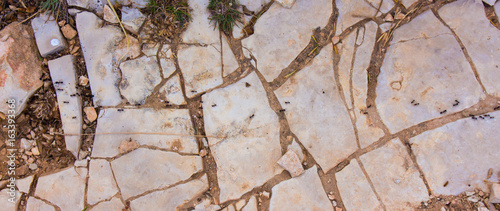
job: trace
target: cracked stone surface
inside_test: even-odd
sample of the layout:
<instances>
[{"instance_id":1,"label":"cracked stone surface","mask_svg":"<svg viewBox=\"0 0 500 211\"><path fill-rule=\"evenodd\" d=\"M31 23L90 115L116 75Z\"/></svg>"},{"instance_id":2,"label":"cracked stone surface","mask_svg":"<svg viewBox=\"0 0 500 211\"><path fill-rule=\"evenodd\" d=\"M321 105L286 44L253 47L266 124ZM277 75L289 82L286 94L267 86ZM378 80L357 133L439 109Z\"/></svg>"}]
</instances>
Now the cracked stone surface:
<instances>
[{"instance_id":1,"label":"cracked stone surface","mask_svg":"<svg viewBox=\"0 0 500 211\"><path fill-rule=\"evenodd\" d=\"M58 52L66 48L66 43L56 22L54 17L46 15L41 15L41 16L34 18L31 23L39 51L42 57L46 57L47 56Z\"/></svg>"},{"instance_id":2,"label":"cracked stone surface","mask_svg":"<svg viewBox=\"0 0 500 211\"><path fill-rule=\"evenodd\" d=\"M200 157L196 156L183 156L173 152L169 152L139 148L111 162L112 169L115 173L116 181L122 194L125 199L142 194L147 191L155 189L163 188L189 178L190 176L198 171L202 170L202 161ZM137 178L142 178L141 180L137 180Z\"/></svg>"},{"instance_id":3,"label":"cracked stone surface","mask_svg":"<svg viewBox=\"0 0 500 211\"><path fill-rule=\"evenodd\" d=\"M328 210L332 209L332 203L328 199L325 193L322 189L322 185L317 173L317 168L313 167L305 171L304 175L283 182L273 187L273 196L270 203L270 210Z\"/></svg>"},{"instance_id":4,"label":"cracked stone surface","mask_svg":"<svg viewBox=\"0 0 500 211\"><path fill-rule=\"evenodd\" d=\"M167 37L140 27L144 22L151 23L145 0L111 0L119 10L125 27L131 32L129 47L119 26L102 20L105 0L71 0L69 4L84 7L89 11L72 10L83 55L75 56L75 66L78 76L87 74L93 96L81 103L70 97L82 87L74 87L75 79L67 52L49 56L48 65L59 102L58 107L64 127L66 144L80 159L66 168L39 172L17 180L19 205L27 210L251 210L387 210L450 209L442 203L451 199L463 204L455 210L468 210L467 205L483 210L498 198L497 188L492 192L491 184L499 183L500 161L499 147L500 89L499 81L500 27L492 11L499 8L499 2L492 8L479 1L411 0L296 1L239 0L242 22L233 29L233 34L221 32L211 23L207 0L187 0L192 18L183 32ZM6 27L0 34L0 92L24 102L40 86L41 64L28 32L17 32ZM97 120L90 122L81 118L81 106L96 108ZM72 145L68 134L83 132L80 148ZM67 111L80 114L67 125ZM37 143L43 155L51 146ZM6 188L0 190L0 199L8 199ZM36 139L22 136L22 146ZM33 64L11 59L27 57ZM21 49L15 47L16 41L29 47ZM6 209L15 210L15 204L8 204ZM0 188L8 183L3 177ZM470 195L482 191L482 197Z\"/></svg>"}]
</instances>

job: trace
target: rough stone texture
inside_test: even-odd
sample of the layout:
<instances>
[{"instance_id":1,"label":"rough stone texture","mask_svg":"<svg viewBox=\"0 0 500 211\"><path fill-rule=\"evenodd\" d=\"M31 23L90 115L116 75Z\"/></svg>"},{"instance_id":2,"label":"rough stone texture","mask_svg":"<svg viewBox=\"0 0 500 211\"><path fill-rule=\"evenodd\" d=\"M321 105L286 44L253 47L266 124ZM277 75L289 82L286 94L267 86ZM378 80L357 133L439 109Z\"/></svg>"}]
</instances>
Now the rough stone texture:
<instances>
[{"instance_id":1,"label":"rough stone texture","mask_svg":"<svg viewBox=\"0 0 500 211\"><path fill-rule=\"evenodd\" d=\"M276 0L276 2L277 2L281 5L286 8L291 8L295 2L295 0Z\"/></svg>"},{"instance_id":2,"label":"rough stone texture","mask_svg":"<svg viewBox=\"0 0 500 211\"><path fill-rule=\"evenodd\" d=\"M248 48L256 58L258 62L258 68L265 77L267 81L271 81L280 73L283 68L287 67L290 63L303 49L308 43L311 38L312 30L316 28L325 26L332 11L332 5L331 1L325 0L310 1L304 0L298 0L291 9L284 8L278 4L273 4L269 10L260 17L254 28L254 34L241 42ZM301 14L300 16L293 14ZM295 27L288 27L293 25Z\"/></svg>"},{"instance_id":3,"label":"rough stone texture","mask_svg":"<svg viewBox=\"0 0 500 211\"><path fill-rule=\"evenodd\" d=\"M486 18L483 5L479 4L475 4L471 1L458 1L445 6L439 10L439 13L444 20L458 35L464 44L476 67L482 81L487 91L491 94L495 94L496 96L500 96L500 83L498 83L500 76L498 73L500 70L500 44L500 30L493 26L487 18ZM473 79L471 82L475 82Z\"/></svg>"},{"instance_id":4,"label":"rough stone texture","mask_svg":"<svg viewBox=\"0 0 500 211\"><path fill-rule=\"evenodd\" d=\"M354 118L356 127L358 131L358 136L361 148L363 148L369 145L384 135L383 131L380 128L373 126L363 111L367 109L366 101L367 97L367 84L368 82L366 70L370 64L371 54L375 41L375 34L377 29L377 25L371 22L366 25L364 30L360 28L359 32L354 32L340 43L336 45L338 53L342 55L339 64L339 79L343 88L345 99L349 109L354 110L350 113ZM354 45L358 45L354 59L354 65L351 65L353 59L354 49ZM350 88L350 80L352 80L352 91ZM354 102L351 101L351 94Z\"/></svg>"},{"instance_id":5,"label":"rough stone texture","mask_svg":"<svg viewBox=\"0 0 500 211\"><path fill-rule=\"evenodd\" d=\"M206 135L210 136L225 137L220 139L212 138L208 139L213 154L217 163L217 169L219 185L221 189L220 198L221 202L231 199L239 198L242 194L263 183L282 170L276 163L281 157L279 139L279 127L277 117L267 104L266 94L256 74L253 73L238 82L223 89L218 89L203 96L203 104ZM248 88L245 83L251 84Z\"/></svg>"},{"instance_id":6,"label":"rough stone texture","mask_svg":"<svg viewBox=\"0 0 500 211\"><path fill-rule=\"evenodd\" d=\"M168 80L165 84L159 91L160 95L160 99L167 101L172 104L177 105L185 104L186 103L181 89L179 76L175 74L175 76Z\"/></svg>"},{"instance_id":7,"label":"rough stone texture","mask_svg":"<svg viewBox=\"0 0 500 211\"><path fill-rule=\"evenodd\" d=\"M17 115L23 110L28 99L43 83L40 79L39 79L42 73L41 62L38 57L34 39L30 31L29 27L18 23L17 21L6 26L0 33L0 93L2 93L0 96L0 111L8 115L9 105L4 102L15 98L15 115Z\"/></svg>"},{"instance_id":8,"label":"rough stone texture","mask_svg":"<svg viewBox=\"0 0 500 211\"><path fill-rule=\"evenodd\" d=\"M182 156L174 152L169 152L154 150L139 148L111 162L117 183L122 195L126 199L154 189L163 188L189 178L193 174L201 170L202 170L202 161L200 157L196 156Z\"/></svg>"},{"instance_id":9,"label":"rough stone texture","mask_svg":"<svg viewBox=\"0 0 500 211\"><path fill-rule=\"evenodd\" d=\"M95 204L100 201L108 199L115 195L119 191L114 180L110 164L105 160L95 159L90 161L89 172L88 188L87 199L87 203L91 204L91 205Z\"/></svg>"},{"instance_id":10,"label":"rough stone texture","mask_svg":"<svg viewBox=\"0 0 500 211\"><path fill-rule=\"evenodd\" d=\"M37 187L35 192L35 196L36 196L49 201L57 206L62 210L84 210L84 200L85 182L87 173L86 169L76 169L71 167L62 171L52 174L45 176L43 176L38 179Z\"/></svg>"},{"instance_id":11,"label":"rough stone texture","mask_svg":"<svg viewBox=\"0 0 500 211\"><path fill-rule=\"evenodd\" d=\"M57 59L51 60L48 62L51 78L52 79L57 96L57 100L63 129L65 134L82 134L82 105L81 98L75 94L79 93L76 88L77 86L77 75L76 70L73 64L73 55L67 55ZM80 149L80 135L73 135L71 136L64 136L66 147L75 157L78 157L78 153Z\"/></svg>"},{"instance_id":12,"label":"rough stone texture","mask_svg":"<svg viewBox=\"0 0 500 211\"><path fill-rule=\"evenodd\" d=\"M33 176L31 176L21 179L16 179L16 186L18 190L19 191L23 193L29 193L30 186L33 180Z\"/></svg>"},{"instance_id":13,"label":"rough stone texture","mask_svg":"<svg viewBox=\"0 0 500 211\"><path fill-rule=\"evenodd\" d=\"M27 211L55 211L56 209L52 206L38 199L31 197L29 197L27 201L26 210Z\"/></svg>"},{"instance_id":14,"label":"rough stone texture","mask_svg":"<svg viewBox=\"0 0 500 211\"><path fill-rule=\"evenodd\" d=\"M155 210L160 207L165 210L178 210L176 207L190 200L196 196L202 193L208 189L208 183L205 175L202 178L191 181L185 184L181 184L166 190L156 191L131 201L130 205L133 210Z\"/></svg>"},{"instance_id":15,"label":"rough stone texture","mask_svg":"<svg viewBox=\"0 0 500 211\"><path fill-rule=\"evenodd\" d=\"M252 11L257 12L265 5L271 1L272 0L239 0L239 3L246 6L247 8L248 9Z\"/></svg>"},{"instance_id":16,"label":"rough stone texture","mask_svg":"<svg viewBox=\"0 0 500 211\"><path fill-rule=\"evenodd\" d=\"M184 76L186 84L186 96L191 97L197 93L205 91L218 85L222 84L222 75L221 73L222 67L220 58L221 54L215 47L211 46L204 47L194 46L190 46L179 49L178 56L179 65Z\"/></svg>"},{"instance_id":17,"label":"rough stone texture","mask_svg":"<svg viewBox=\"0 0 500 211\"><path fill-rule=\"evenodd\" d=\"M498 140L500 133L498 129L500 111L489 114L497 118L491 119L490 118L474 120L469 118L450 123L440 128L430 131L424 133L411 139L412 147L414 149L418 162L426 176L433 193L438 194L458 194L466 190L471 190L475 187L488 190L483 181L486 178L489 168L500 169L498 147L500 147ZM448 180L448 184L445 188L443 186Z\"/></svg>"},{"instance_id":18,"label":"rough stone texture","mask_svg":"<svg viewBox=\"0 0 500 211\"><path fill-rule=\"evenodd\" d=\"M122 102L117 84L119 83L120 76L117 67L117 61L123 54L118 55L114 53L116 46L124 36L118 27L108 26L100 27L102 23L94 14L87 12L83 12L76 15L76 24L87 68L87 71L92 89L94 105L99 106L115 106Z\"/></svg>"},{"instance_id":19,"label":"rough stone texture","mask_svg":"<svg viewBox=\"0 0 500 211\"><path fill-rule=\"evenodd\" d=\"M11 193L8 189L4 189L0 191L0 200L2 200L2 209L4 209L7 211L11 211L17 210L17 206L15 205L19 202L20 196L21 195L19 192L15 191L16 195L14 199L14 203L13 203L10 201L9 201L11 197L10 194Z\"/></svg>"},{"instance_id":20,"label":"rough stone texture","mask_svg":"<svg viewBox=\"0 0 500 211\"><path fill-rule=\"evenodd\" d=\"M181 36L183 42L190 43L195 43L212 44L219 43L219 34L218 30L214 30L214 28L209 19L210 13L207 8L210 1L202 0L188 0L188 5L192 8L191 15L192 19L185 32Z\"/></svg>"},{"instance_id":21,"label":"rough stone texture","mask_svg":"<svg viewBox=\"0 0 500 211\"><path fill-rule=\"evenodd\" d=\"M359 165L356 161L352 161L352 162L338 173L336 175L337 183L342 200L347 210L382 210L382 206L380 204L367 179L363 173Z\"/></svg>"},{"instance_id":22,"label":"rough stone texture","mask_svg":"<svg viewBox=\"0 0 500 211\"><path fill-rule=\"evenodd\" d=\"M122 95L133 105L138 104L143 104L145 100L152 92L156 85L161 82L160 71L157 61L154 57L148 57L144 56L133 60L126 61L120 64L120 68L122 73L122 80L120 84L120 90Z\"/></svg>"},{"instance_id":23,"label":"rough stone texture","mask_svg":"<svg viewBox=\"0 0 500 211\"><path fill-rule=\"evenodd\" d=\"M276 95L284 109L287 119L292 131L296 134L300 141L307 149L325 171L333 167L344 158L353 152L357 148L353 129L346 109L343 104L338 92L332 72L333 68L333 62L331 56L332 50L332 46L326 46L311 64L299 72L295 73L283 86L276 90ZM316 127L311 127L311 125L316 125Z\"/></svg>"},{"instance_id":24,"label":"rough stone texture","mask_svg":"<svg viewBox=\"0 0 500 211\"><path fill-rule=\"evenodd\" d=\"M124 111L119 111L116 109L104 109L100 111L96 133L136 133L134 134L95 135L94 148L91 155L94 157L113 157L119 153L119 147L122 141L133 140L137 141L140 145L147 145L154 146L165 149L173 150L185 153L198 153L198 147L194 138L189 136L194 134L188 110L184 110L178 109L174 110L166 109L159 110L147 109L124 109ZM148 133L161 133L159 134L146 134Z\"/></svg>"},{"instance_id":25,"label":"rough stone texture","mask_svg":"<svg viewBox=\"0 0 500 211\"><path fill-rule=\"evenodd\" d=\"M224 35L222 41L222 54L223 64L222 68L223 74L224 77L236 70L239 66L238 62L237 62L233 53L228 43L228 42Z\"/></svg>"},{"instance_id":26,"label":"rough stone texture","mask_svg":"<svg viewBox=\"0 0 500 211\"><path fill-rule=\"evenodd\" d=\"M489 198L489 202L492 203L500 203L500 184L492 184L491 189L491 193Z\"/></svg>"},{"instance_id":27,"label":"rough stone texture","mask_svg":"<svg viewBox=\"0 0 500 211\"><path fill-rule=\"evenodd\" d=\"M91 211L122 211L124 208L125 207L119 198L115 197L109 201L102 202L100 203L96 206L91 209Z\"/></svg>"},{"instance_id":28,"label":"rough stone texture","mask_svg":"<svg viewBox=\"0 0 500 211\"><path fill-rule=\"evenodd\" d=\"M175 64L173 60L168 58L161 58L160 61L160 65L163 72L163 76L166 78L168 77L175 72L176 69Z\"/></svg>"},{"instance_id":29,"label":"rough stone texture","mask_svg":"<svg viewBox=\"0 0 500 211\"><path fill-rule=\"evenodd\" d=\"M135 8L126 7L122 7L121 11L122 21L123 26L127 29L134 33L138 33L138 30L145 20L146 16L140 12L141 11Z\"/></svg>"},{"instance_id":30,"label":"rough stone texture","mask_svg":"<svg viewBox=\"0 0 500 211\"><path fill-rule=\"evenodd\" d=\"M271 197L270 210L298 210L296 211L305 210L332 210L332 204L328 199L323 189L322 184L318 175L316 166L314 166L309 169L302 175L280 183L272 188L273 196Z\"/></svg>"},{"instance_id":31,"label":"rough stone texture","mask_svg":"<svg viewBox=\"0 0 500 211\"><path fill-rule=\"evenodd\" d=\"M495 2L498 0L483 0L483 2L484 2L491 6L495 5Z\"/></svg>"},{"instance_id":32,"label":"rough stone texture","mask_svg":"<svg viewBox=\"0 0 500 211\"><path fill-rule=\"evenodd\" d=\"M417 169L410 159L406 149L399 140L395 139L386 144L385 146L375 150L360 157L360 159L364 165L365 169L371 180L375 189L378 193L387 210L409 210L419 205L421 201L425 201L429 199L428 193L424 183Z\"/></svg>"},{"instance_id":33,"label":"rough stone texture","mask_svg":"<svg viewBox=\"0 0 500 211\"><path fill-rule=\"evenodd\" d=\"M285 153L280 159L277 163L290 173L292 177L296 177L302 174L304 171L301 161L298 156L295 152L290 150Z\"/></svg>"},{"instance_id":34,"label":"rough stone texture","mask_svg":"<svg viewBox=\"0 0 500 211\"><path fill-rule=\"evenodd\" d=\"M119 21L117 17L114 13L112 9L107 5L105 5L103 9L103 19L111 23L118 23Z\"/></svg>"},{"instance_id":35,"label":"rough stone texture","mask_svg":"<svg viewBox=\"0 0 500 211\"><path fill-rule=\"evenodd\" d=\"M246 206L245 206L240 210L245 211L256 211L258 210L257 205L257 199L256 201L255 197L251 197L249 201L247 202Z\"/></svg>"},{"instance_id":36,"label":"rough stone texture","mask_svg":"<svg viewBox=\"0 0 500 211\"><path fill-rule=\"evenodd\" d=\"M66 42L63 37L56 22L54 17L46 15L41 15L38 17L34 18L31 22L35 37L38 48L41 55L43 57L56 53L66 48Z\"/></svg>"},{"instance_id":37,"label":"rough stone texture","mask_svg":"<svg viewBox=\"0 0 500 211\"><path fill-rule=\"evenodd\" d=\"M338 25L336 34L339 34L347 28L352 25L361 20L365 18L364 16L372 17L376 13L376 9L374 9L378 6L379 0L376 4L375 8L370 6L366 1L362 0L356 0L348 1L336 0L337 8L338 6L339 12ZM388 0L383 0L386 1Z\"/></svg>"},{"instance_id":38,"label":"rough stone texture","mask_svg":"<svg viewBox=\"0 0 500 211\"><path fill-rule=\"evenodd\" d=\"M449 32L429 10L394 33L394 43L389 49L378 78L377 97L376 102L383 121L392 133L427 120L443 116L439 113L445 110L449 113L458 111L477 103L482 94L482 90L476 80L472 71L455 39ZM392 87L391 83L401 83L401 89L397 90ZM453 106L456 99L461 103L457 106ZM411 51L411 57L407 53Z\"/></svg>"}]
</instances>

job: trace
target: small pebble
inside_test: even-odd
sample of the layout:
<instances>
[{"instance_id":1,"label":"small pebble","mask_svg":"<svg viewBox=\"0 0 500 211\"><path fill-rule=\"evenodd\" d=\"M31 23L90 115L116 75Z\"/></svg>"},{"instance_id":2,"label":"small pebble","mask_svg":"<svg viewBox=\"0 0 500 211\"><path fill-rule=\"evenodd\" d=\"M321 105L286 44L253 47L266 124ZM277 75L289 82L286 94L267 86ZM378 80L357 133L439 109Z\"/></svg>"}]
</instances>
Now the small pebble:
<instances>
[{"instance_id":1,"label":"small pebble","mask_svg":"<svg viewBox=\"0 0 500 211\"><path fill-rule=\"evenodd\" d=\"M88 120L91 122L95 121L97 118L97 114L94 107L86 107L85 106L84 111Z\"/></svg>"},{"instance_id":2,"label":"small pebble","mask_svg":"<svg viewBox=\"0 0 500 211\"><path fill-rule=\"evenodd\" d=\"M335 44L339 43L340 39L338 36L334 36L333 38L332 36L332 43Z\"/></svg>"},{"instance_id":3,"label":"small pebble","mask_svg":"<svg viewBox=\"0 0 500 211\"><path fill-rule=\"evenodd\" d=\"M79 85L84 86L86 86L88 84L89 80L88 78L84 76L80 76L79 79Z\"/></svg>"},{"instance_id":4,"label":"small pebble","mask_svg":"<svg viewBox=\"0 0 500 211\"><path fill-rule=\"evenodd\" d=\"M29 164L29 169L32 170L36 170L38 168L37 164L33 163L31 164Z\"/></svg>"},{"instance_id":5,"label":"small pebble","mask_svg":"<svg viewBox=\"0 0 500 211\"><path fill-rule=\"evenodd\" d=\"M38 147L34 147L31 149L31 153L36 156L40 155L40 153L38 149Z\"/></svg>"}]
</instances>

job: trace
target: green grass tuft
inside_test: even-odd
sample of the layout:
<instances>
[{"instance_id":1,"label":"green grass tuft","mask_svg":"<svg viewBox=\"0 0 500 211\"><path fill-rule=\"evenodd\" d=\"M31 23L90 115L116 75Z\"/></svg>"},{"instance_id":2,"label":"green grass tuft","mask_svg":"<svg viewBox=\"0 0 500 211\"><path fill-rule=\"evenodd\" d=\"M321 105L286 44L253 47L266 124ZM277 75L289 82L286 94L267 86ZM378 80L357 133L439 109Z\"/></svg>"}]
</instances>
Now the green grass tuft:
<instances>
[{"instance_id":1,"label":"green grass tuft","mask_svg":"<svg viewBox=\"0 0 500 211\"><path fill-rule=\"evenodd\" d=\"M210 0L209 3L208 8L211 12L210 23L214 22L214 27L218 27L222 31L227 34L232 34L232 29L238 22L242 23L241 17L242 13L237 10L238 5L236 0Z\"/></svg>"},{"instance_id":2,"label":"green grass tuft","mask_svg":"<svg viewBox=\"0 0 500 211\"><path fill-rule=\"evenodd\" d=\"M177 22L181 25L181 26L190 21L191 21L191 17L189 12L189 8L188 4L184 1L180 0L149 0L149 1L148 5L146 9L148 10L150 14L154 16L154 15L162 13L165 14L172 14Z\"/></svg>"}]
</instances>

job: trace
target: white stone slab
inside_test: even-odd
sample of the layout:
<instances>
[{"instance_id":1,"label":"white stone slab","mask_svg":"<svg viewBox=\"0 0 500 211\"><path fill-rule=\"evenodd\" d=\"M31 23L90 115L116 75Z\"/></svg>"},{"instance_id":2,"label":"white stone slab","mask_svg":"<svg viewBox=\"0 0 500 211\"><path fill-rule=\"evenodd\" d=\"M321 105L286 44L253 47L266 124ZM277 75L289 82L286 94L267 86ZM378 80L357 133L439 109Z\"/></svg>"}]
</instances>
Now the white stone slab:
<instances>
[{"instance_id":1,"label":"white stone slab","mask_svg":"<svg viewBox=\"0 0 500 211\"><path fill-rule=\"evenodd\" d=\"M33 197L29 197L27 201L26 207L26 211L56 211L56 209L52 206L40 200Z\"/></svg>"},{"instance_id":2,"label":"white stone slab","mask_svg":"<svg viewBox=\"0 0 500 211\"><path fill-rule=\"evenodd\" d=\"M375 8L369 5L366 1L362 0L356 0L348 1L336 0L336 4L339 12L338 22L337 27L336 34L340 34L343 31L357 22L365 18L372 17L377 12L376 8L380 2L380 0L376 1L369 1L374 5L376 4ZM383 0L386 1L388 0Z\"/></svg>"},{"instance_id":3,"label":"white stone slab","mask_svg":"<svg viewBox=\"0 0 500 211\"><path fill-rule=\"evenodd\" d=\"M203 92L218 85L222 84L222 76L221 72L222 68L221 61L221 53L213 46L210 45L205 47L191 46L181 48L178 53L178 62L185 79L186 93L187 97L191 97L197 93Z\"/></svg>"},{"instance_id":4,"label":"white stone slab","mask_svg":"<svg viewBox=\"0 0 500 211\"><path fill-rule=\"evenodd\" d=\"M349 165L336 174L337 183L342 200L344 205L347 210L382 210L382 207L377 198L375 194L371 188L369 183L356 160L352 160Z\"/></svg>"},{"instance_id":5,"label":"white stone slab","mask_svg":"<svg viewBox=\"0 0 500 211\"><path fill-rule=\"evenodd\" d=\"M102 202L97 205L91 209L89 210L94 211L122 211L125 207L119 198L115 197L109 201Z\"/></svg>"},{"instance_id":6,"label":"white stone slab","mask_svg":"<svg viewBox=\"0 0 500 211\"><path fill-rule=\"evenodd\" d=\"M94 159L90 161L89 172L88 186L87 199L87 203L91 204L91 205L95 204L100 201L106 200L118 193L118 189L114 180L110 164L108 161L99 159Z\"/></svg>"},{"instance_id":7,"label":"white stone slab","mask_svg":"<svg viewBox=\"0 0 500 211\"><path fill-rule=\"evenodd\" d=\"M395 139L390 141L383 147L361 156L360 158L363 163L367 173L373 183L375 189L378 193L387 210L410 210L419 205L423 201L427 201L429 197L426 187L417 169L413 164L408 154L406 149L399 140Z\"/></svg>"},{"instance_id":8,"label":"white stone slab","mask_svg":"<svg viewBox=\"0 0 500 211\"><path fill-rule=\"evenodd\" d=\"M313 29L320 27L324 27L327 23L332 12L332 2L328 0L306 1L308 0L298 0L291 9L285 8L276 3L271 6L269 10L260 17L254 28L254 34L242 41L243 46L247 47L257 59L258 63L258 68L265 77L267 81L272 81L281 71L281 70L289 65L310 41Z\"/></svg>"},{"instance_id":9,"label":"white stone slab","mask_svg":"<svg viewBox=\"0 0 500 211\"><path fill-rule=\"evenodd\" d=\"M203 0L188 0L188 4L192 9L190 12L192 20L189 24L187 29L181 36L183 42L189 43L193 43L214 44L219 43L219 33L218 29L214 28L213 24L209 21L210 13L207 7L208 7L209 1Z\"/></svg>"},{"instance_id":10,"label":"white stone slab","mask_svg":"<svg viewBox=\"0 0 500 211\"><path fill-rule=\"evenodd\" d=\"M176 153L139 148L111 162L115 177L124 199L132 197L154 189L163 188L189 178L193 174L203 169L201 157L195 156L182 156Z\"/></svg>"},{"instance_id":11,"label":"white stone slab","mask_svg":"<svg viewBox=\"0 0 500 211\"><path fill-rule=\"evenodd\" d=\"M148 109L125 109L121 112L116 109L104 109L100 111L96 133L114 133L110 135L101 134L95 136L94 146L92 154L93 157L112 157L119 154L119 146L123 141L127 141L131 139L136 141L141 145L150 145L166 149L179 151L185 153L198 153L198 147L194 138L188 135L193 135L195 132L192 127L192 123L190 119L188 110L174 109L164 109L160 110ZM128 134L118 134L120 133L130 133Z\"/></svg>"},{"instance_id":12,"label":"white stone slab","mask_svg":"<svg viewBox=\"0 0 500 211\"><path fill-rule=\"evenodd\" d=\"M208 183L205 175L202 178L191 181L185 184L181 184L163 191L157 191L146 195L131 201L130 205L133 210L177 210L176 208L183 203L187 202L208 189Z\"/></svg>"},{"instance_id":13,"label":"white stone slab","mask_svg":"<svg viewBox=\"0 0 500 211\"><path fill-rule=\"evenodd\" d=\"M323 188L322 184L318 175L316 166L314 166L307 170L301 176L284 181L278 184L272 188L273 194L271 198L269 210L310 210L330 210L333 208Z\"/></svg>"},{"instance_id":14,"label":"white stone slab","mask_svg":"<svg viewBox=\"0 0 500 211\"><path fill-rule=\"evenodd\" d=\"M161 81L160 68L155 57L148 57L144 56L133 60L129 60L121 63L120 67L122 75L122 79L120 85L120 89L121 93L132 105L139 104L144 104L145 99L151 94L156 85L158 85Z\"/></svg>"},{"instance_id":15,"label":"white stone slab","mask_svg":"<svg viewBox=\"0 0 500 211\"><path fill-rule=\"evenodd\" d=\"M447 5L440 9L439 13L448 25L454 29L464 44L476 67L482 81L488 92L497 96L500 96L500 83L498 83L500 76L498 73L500 70L500 44L500 30L493 26L486 17L483 4L475 4L471 1L465 1L461 0Z\"/></svg>"},{"instance_id":16,"label":"white stone slab","mask_svg":"<svg viewBox=\"0 0 500 211\"><path fill-rule=\"evenodd\" d=\"M500 134L498 127L500 115L499 111L489 114L495 118L484 117L485 119L478 118L474 120L470 118L459 120L434 130L423 133L411 139L412 147L417 157L418 162L420 165L434 194L454 195L477 188L484 190L488 190L488 186L482 181L487 178L487 173L490 168L496 170L500 169L500 155L497 150L500 145L497 138ZM443 185L448 181L446 187Z\"/></svg>"},{"instance_id":17,"label":"white stone slab","mask_svg":"<svg viewBox=\"0 0 500 211\"><path fill-rule=\"evenodd\" d=\"M120 77L117 67L117 60L124 55L121 54L115 54L114 52L120 40L122 40L124 36L118 27L112 26L102 26L102 22L98 17L91 13L87 12L83 12L76 15L76 23L83 52L86 63L87 69L95 106L115 106L122 102L118 88Z\"/></svg>"},{"instance_id":18,"label":"white stone slab","mask_svg":"<svg viewBox=\"0 0 500 211\"><path fill-rule=\"evenodd\" d=\"M276 163L282 155L279 142L279 129L278 118L268 105L266 94L256 74L252 72L250 75L223 89L218 89L203 96L203 107L206 133L210 136L225 137L220 139L212 138L208 139L212 152L217 163L218 182L221 189L220 197L221 203L230 199L236 199L246 192L257 186L261 185L273 176L283 170Z\"/></svg>"},{"instance_id":19,"label":"white stone slab","mask_svg":"<svg viewBox=\"0 0 500 211\"><path fill-rule=\"evenodd\" d=\"M57 206L62 210L84 210L84 198L85 186L87 171L86 169L79 168L79 169L71 167L56 173L45 176L40 177L38 180L36 189L35 196L45 199Z\"/></svg>"},{"instance_id":20,"label":"white stone slab","mask_svg":"<svg viewBox=\"0 0 500 211\"><path fill-rule=\"evenodd\" d=\"M37 45L40 53L43 58L47 56L58 52L66 48L66 42L62 35L56 22L54 17L47 15L43 14L38 17L34 18L31 22L32 27L35 35Z\"/></svg>"},{"instance_id":21,"label":"white stone slab","mask_svg":"<svg viewBox=\"0 0 500 211\"><path fill-rule=\"evenodd\" d=\"M168 80L162 88L161 87L159 91L160 95L160 98L164 100L169 102L170 104L179 105L184 104L186 103L181 89L179 76L175 74L175 76Z\"/></svg>"},{"instance_id":22,"label":"white stone slab","mask_svg":"<svg viewBox=\"0 0 500 211\"><path fill-rule=\"evenodd\" d=\"M18 190L19 191L23 193L29 193L30 186L33 180L33 176L31 176L21 179L16 179L16 186Z\"/></svg>"},{"instance_id":23,"label":"white stone slab","mask_svg":"<svg viewBox=\"0 0 500 211\"><path fill-rule=\"evenodd\" d=\"M76 70L73 63L73 55L67 55L48 62L50 73L56 92L60 115L62 123L62 127L65 134L74 134L65 136L66 148L76 157L78 157L78 153L80 149L80 143L81 136L76 134L82 134L82 126L83 122L81 97L76 94L80 92L76 88L78 84Z\"/></svg>"},{"instance_id":24,"label":"white stone slab","mask_svg":"<svg viewBox=\"0 0 500 211\"><path fill-rule=\"evenodd\" d=\"M137 33L140 27L146 19L146 16L140 12L140 10L136 8L124 7L121 8L122 23L124 27L134 33Z\"/></svg>"},{"instance_id":25,"label":"white stone slab","mask_svg":"<svg viewBox=\"0 0 500 211\"><path fill-rule=\"evenodd\" d=\"M291 76L283 86L276 90L276 94L283 108L292 131L295 133L300 141L311 154L322 168L327 171L333 167L346 157L357 149L354 133L347 111L340 97L333 75L332 47L328 44L313 61L312 64Z\"/></svg>"}]
</instances>

